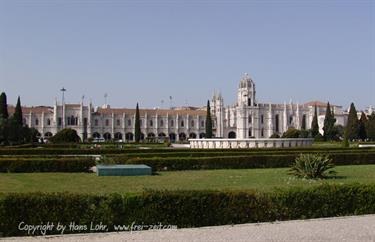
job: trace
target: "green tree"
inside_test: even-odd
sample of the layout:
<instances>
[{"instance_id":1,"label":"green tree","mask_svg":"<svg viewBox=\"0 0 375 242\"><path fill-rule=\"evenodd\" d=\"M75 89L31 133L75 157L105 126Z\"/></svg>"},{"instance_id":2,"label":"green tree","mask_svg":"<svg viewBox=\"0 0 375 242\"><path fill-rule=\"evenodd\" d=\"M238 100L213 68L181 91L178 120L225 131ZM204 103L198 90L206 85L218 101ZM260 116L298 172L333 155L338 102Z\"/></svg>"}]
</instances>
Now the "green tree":
<instances>
[{"instance_id":1,"label":"green tree","mask_svg":"<svg viewBox=\"0 0 375 242\"><path fill-rule=\"evenodd\" d=\"M14 111L13 117L18 125L22 127L23 125L23 118L21 105L20 98L19 96L17 102L15 109L15 113Z\"/></svg>"},{"instance_id":2,"label":"green tree","mask_svg":"<svg viewBox=\"0 0 375 242\"><path fill-rule=\"evenodd\" d=\"M63 129L58 132L52 137L49 140L50 142L55 143L76 143L80 142L80 138L77 133L76 130L68 128L64 129Z\"/></svg>"},{"instance_id":3,"label":"green tree","mask_svg":"<svg viewBox=\"0 0 375 242\"><path fill-rule=\"evenodd\" d=\"M335 131L334 128L336 120L334 117L334 115L333 111L331 111L330 103L328 102L327 104L323 130L324 132L323 134L324 140L333 140L335 135L334 132Z\"/></svg>"},{"instance_id":4,"label":"green tree","mask_svg":"<svg viewBox=\"0 0 375 242\"><path fill-rule=\"evenodd\" d=\"M353 140L358 138L359 128L359 120L358 122L356 107L355 109L354 103L351 103L348 118L346 129L347 138L350 140Z\"/></svg>"},{"instance_id":5,"label":"green tree","mask_svg":"<svg viewBox=\"0 0 375 242\"><path fill-rule=\"evenodd\" d=\"M372 141L375 141L375 112L372 113L372 114L368 116L368 120L366 126L366 130L367 138Z\"/></svg>"},{"instance_id":6,"label":"green tree","mask_svg":"<svg viewBox=\"0 0 375 242\"><path fill-rule=\"evenodd\" d=\"M359 138L363 141L367 139L367 135L366 130L367 122L368 122L366 114L363 111L361 114L361 118L359 119L358 134L358 138Z\"/></svg>"},{"instance_id":7,"label":"green tree","mask_svg":"<svg viewBox=\"0 0 375 242\"><path fill-rule=\"evenodd\" d=\"M362 140L363 141L365 141L367 138L366 128L368 120L366 115L363 111L361 114L360 120L359 118L359 123L358 138Z\"/></svg>"},{"instance_id":8,"label":"green tree","mask_svg":"<svg viewBox=\"0 0 375 242\"><path fill-rule=\"evenodd\" d=\"M206 122L206 136L204 137L208 138L212 138L212 122L210 106L210 102L208 99L207 103L207 107Z\"/></svg>"},{"instance_id":9,"label":"green tree","mask_svg":"<svg viewBox=\"0 0 375 242\"><path fill-rule=\"evenodd\" d=\"M136 108L135 123L135 132L134 130L135 138L135 142L139 143L141 138L141 134L140 121L139 106L137 102Z\"/></svg>"},{"instance_id":10,"label":"green tree","mask_svg":"<svg viewBox=\"0 0 375 242\"><path fill-rule=\"evenodd\" d=\"M8 114L7 97L5 93L6 92L2 92L0 96L0 118L8 119L9 115Z\"/></svg>"},{"instance_id":11,"label":"green tree","mask_svg":"<svg viewBox=\"0 0 375 242\"><path fill-rule=\"evenodd\" d=\"M299 138L300 136L300 131L298 129L292 128L288 128L288 130L287 131L283 133L282 138Z\"/></svg>"},{"instance_id":12,"label":"green tree","mask_svg":"<svg viewBox=\"0 0 375 242\"><path fill-rule=\"evenodd\" d=\"M315 138L319 133L318 115L317 112L317 107L315 104L315 107L313 119L311 125L311 133L313 138Z\"/></svg>"}]
</instances>

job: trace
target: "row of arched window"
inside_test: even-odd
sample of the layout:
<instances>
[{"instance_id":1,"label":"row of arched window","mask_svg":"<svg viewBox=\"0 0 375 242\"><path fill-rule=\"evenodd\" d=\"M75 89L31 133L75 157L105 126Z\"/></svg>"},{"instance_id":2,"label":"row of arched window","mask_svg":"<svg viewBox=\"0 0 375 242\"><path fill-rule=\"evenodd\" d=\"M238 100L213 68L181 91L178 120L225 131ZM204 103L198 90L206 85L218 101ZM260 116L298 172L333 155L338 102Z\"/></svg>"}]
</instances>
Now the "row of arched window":
<instances>
[{"instance_id":1,"label":"row of arched window","mask_svg":"<svg viewBox=\"0 0 375 242\"><path fill-rule=\"evenodd\" d=\"M126 141L133 141L134 139L134 134L131 132L125 133L125 137L121 132L118 132L114 133L113 138L111 134L112 133L107 132L102 135L98 132L94 132L91 137L98 139L103 138L106 140L112 140L112 138L115 140L122 140L124 136ZM196 133L189 133L188 135L182 132L177 135L178 134L172 133L168 134L168 137L171 141L175 141L178 136L178 140L184 141L182 140L187 140L187 138L197 138L198 136ZM153 138L165 139L167 136L165 133L159 133L156 137L156 134L151 132L146 135L142 132L141 134L141 140ZM205 137L205 133L199 133L199 138L203 138Z\"/></svg>"},{"instance_id":2,"label":"row of arched window","mask_svg":"<svg viewBox=\"0 0 375 242\"><path fill-rule=\"evenodd\" d=\"M148 123L149 128L154 126L154 120L150 119ZM195 127L196 123L196 121L191 119L190 124L191 127ZM171 119L169 125L171 126L169 127L174 127L175 123L175 120ZM159 122L159 127L164 127L164 120L161 119ZM127 121L127 126L130 127L132 126L132 121L133 120L129 119ZM105 126L110 126L110 121L109 119L105 119ZM185 127L185 122L184 120L180 120L180 127ZM96 119L94 121L94 126L99 126L99 121L100 120ZM121 126L121 121L122 120L118 119L116 121L116 126ZM203 129L205 125L205 120L201 120L200 125ZM140 123L141 127L143 125L143 121L141 118Z\"/></svg>"}]
</instances>

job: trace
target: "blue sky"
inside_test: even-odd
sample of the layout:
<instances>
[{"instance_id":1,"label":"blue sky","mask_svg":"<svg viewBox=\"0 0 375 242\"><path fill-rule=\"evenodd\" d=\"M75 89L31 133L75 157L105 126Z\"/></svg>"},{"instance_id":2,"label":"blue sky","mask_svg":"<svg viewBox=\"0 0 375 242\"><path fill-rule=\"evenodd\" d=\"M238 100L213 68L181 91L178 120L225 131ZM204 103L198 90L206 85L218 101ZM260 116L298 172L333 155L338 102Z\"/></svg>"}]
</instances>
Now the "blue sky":
<instances>
[{"instance_id":1,"label":"blue sky","mask_svg":"<svg viewBox=\"0 0 375 242\"><path fill-rule=\"evenodd\" d=\"M59 90L63 85L66 89L66 102L79 102L82 95L96 105L104 104L104 93L108 93L108 103L117 107L134 107L137 101L144 107L169 106L169 96L173 96L173 105L190 105L203 106L215 89L223 93L225 104L231 104L235 102L238 83L243 73L248 72L257 84L257 101L280 103L291 100L301 103L312 100L328 101L346 107L353 101L358 108L365 108L370 104L375 105L375 1L232 1L119 1L72 1L0 0L0 90L6 91L10 103L15 103L18 94L26 105L52 105L55 98L62 99Z\"/></svg>"}]
</instances>

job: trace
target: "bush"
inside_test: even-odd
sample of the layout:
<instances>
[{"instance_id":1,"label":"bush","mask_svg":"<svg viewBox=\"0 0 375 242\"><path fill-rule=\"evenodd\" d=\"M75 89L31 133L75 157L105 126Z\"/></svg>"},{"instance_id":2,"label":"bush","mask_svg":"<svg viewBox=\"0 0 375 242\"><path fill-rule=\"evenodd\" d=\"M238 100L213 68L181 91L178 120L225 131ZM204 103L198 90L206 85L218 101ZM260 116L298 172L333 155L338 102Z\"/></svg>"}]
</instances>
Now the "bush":
<instances>
[{"instance_id":1,"label":"bush","mask_svg":"<svg viewBox=\"0 0 375 242\"><path fill-rule=\"evenodd\" d=\"M276 133L275 133L271 135L270 138L280 138L280 135Z\"/></svg>"},{"instance_id":2,"label":"bush","mask_svg":"<svg viewBox=\"0 0 375 242\"><path fill-rule=\"evenodd\" d=\"M90 167L95 166L95 162L94 158L90 157L70 158L65 157L63 158L14 158L0 158L0 172L88 172Z\"/></svg>"},{"instance_id":3,"label":"bush","mask_svg":"<svg viewBox=\"0 0 375 242\"><path fill-rule=\"evenodd\" d=\"M76 130L68 128L67 128L58 132L52 137L48 140L51 142L54 143L76 143L80 142L80 138L77 133Z\"/></svg>"},{"instance_id":4,"label":"bush","mask_svg":"<svg viewBox=\"0 0 375 242\"><path fill-rule=\"evenodd\" d=\"M321 178L326 178L328 174L335 174L336 172L330 169L334 168L334 165L328 155L314 154L300 154L295 160L295 161L290 169L290 174L294 175L301 178L312 179Z\"/></svg>"},{"instance_id":5,"label":"bush","mask_svg":"<svg viewBox=\"0 0 375 242\"><path fill-rule=\"evenodd\" d=\"M86 225L89 229L91 221L95 224L102 223L109 226L108 231L114 231L114 225L143 224L148 225L154 224L173 225L180 227L195 227L270 221L327 217L368 214L375 213L375 185L355 185L321 185L305 189L295 188L265 193L257 191L168 191L147 191L141 194L125 195L114 194L104 195L73 194L65 193L36 193L2 194L0 198L0 232L5 236L15 236L28 235L26 231L18 229L20 222L32 225L38 225L49 222L55 224L59 222L67 226L65 233L72 233L69 229L69 225L72 221L77 225ZM57 234L62 232L54 230L46 232L50 234ZM87 230L74 231L75 233L95 232Z\"/></svg>"},{"instance_id":6,"label":"bush","mask_svg":"<svg viewBox=\"0 0 375 242\"><path fill-rule=\"evenodd\" d=\"M121 159L116 159L116 163L133 164L145 164L152 167L153 171L176 170L188 170L211 169L239 169L262 168L273 168L290 167L295 159L298 155L298 153L290 153L290 154L252 155L231 156L209 157L166 157L136 158L125 159L121 161ZM354 153L348 152L336 153L329 153L335 165L347 165L370 164L375 164L375 153Z\"/></svg>"},{"instance_id":7,"label":"bush","mask_svg":"<svg viewBox=\"0 0 375 242\"><path fill-rule=\"evenodd\" d=\"M299 138L300 136L300 130L298 130L294 128L288 128L288 130L287 131L283 133L282 138Z\"/></svg>"}]
</instances>

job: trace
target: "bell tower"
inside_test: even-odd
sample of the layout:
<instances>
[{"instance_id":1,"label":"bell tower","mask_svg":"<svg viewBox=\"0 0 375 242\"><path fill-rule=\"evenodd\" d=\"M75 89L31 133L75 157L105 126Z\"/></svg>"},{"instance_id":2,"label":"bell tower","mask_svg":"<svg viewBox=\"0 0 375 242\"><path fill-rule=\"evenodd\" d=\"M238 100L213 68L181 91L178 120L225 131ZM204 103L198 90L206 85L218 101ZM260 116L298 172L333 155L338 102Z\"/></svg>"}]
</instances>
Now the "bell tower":
<instances>
[{"instance_id":1,"label":"bell tower","mask_svg":"<svg viewBox=\"0 0 375 242\"><path fill-rule=\"evenodd\" d=\"M245 106L249 107L256 106L256 100L255 96L256 96L255 84L253 80L251 79L247 73L245 73L243 77L241 79L239 84L237 101L237 105L240 106Z\"/></svg>"}]
</instances>

